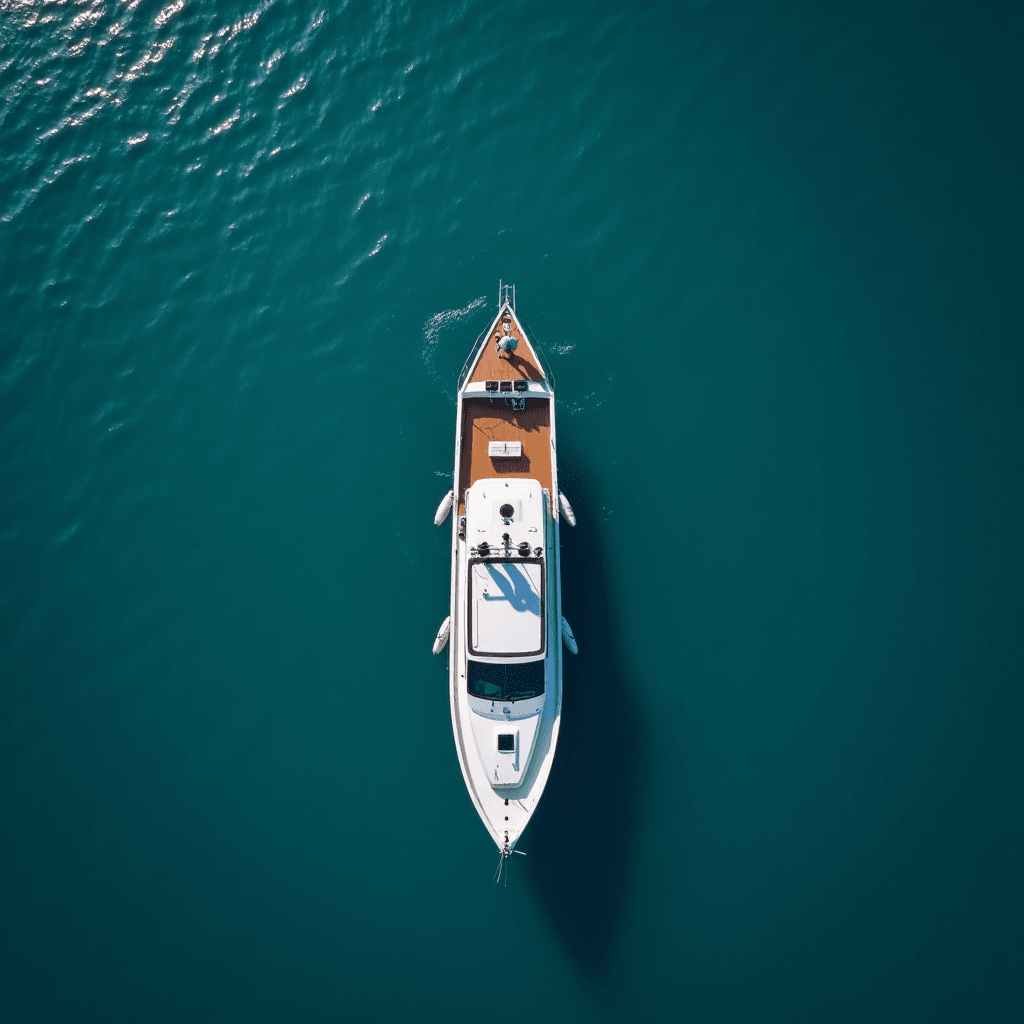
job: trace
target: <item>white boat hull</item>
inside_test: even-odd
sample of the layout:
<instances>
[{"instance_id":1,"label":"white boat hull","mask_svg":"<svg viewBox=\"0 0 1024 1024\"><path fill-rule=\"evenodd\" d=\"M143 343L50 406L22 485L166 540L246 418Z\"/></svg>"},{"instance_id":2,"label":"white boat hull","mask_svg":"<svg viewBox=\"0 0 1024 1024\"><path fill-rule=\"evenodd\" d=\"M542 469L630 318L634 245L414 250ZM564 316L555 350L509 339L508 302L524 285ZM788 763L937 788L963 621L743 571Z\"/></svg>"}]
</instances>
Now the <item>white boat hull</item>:
<instances>
[{"instance_id":1,"label":"white boat hull","mask_svg":"<svg viewBox=\"0 0 1024 1024\"><path fill-rule=\"evenodd\" d=\"M459 588L455 596L450 642L450 708L460 766L473 804L499 849L513 850L536 808L549 777L556 749L560 724L562 695L562 667L560 574L557 555L548 571L548 584L554 591L551 614L546 617L546 643L545 674L548 681L527 774L518 787L499 790L493 787L472 735L470 696L467 689L467 604L465 586ZM466 580L465 564L469 560L466 542L459 543L456 530L456 560L460 564L459 579ZM558 522L551 520L548 549L558 552Z\"/></svg>"},{"instance_id":2,"label":"white boat hull","mask_svg":"<svg viewBox=\"0 0 1024 1024\"><path fill-rule=\"evenodd\" d=\"M470 798L488 832L505 857L514 850L537 806L551 772L559 734L562 698L562 631L557 472L553 385L515 316L513 303L505 301L460 383L455 445L449 652L450 708L457 755ZM540 596L542 652L531 639L529 649L513 647L511 653L481 654L482 615L494 609L473 596L472 566L525 568L525 563L543 564L542 585L533 593ZM519 491L528 488L539 510L529 521L529 534L515 533L526 528L518 511L505 520L506 534L488 534L492 547L475 547L484 528L468 522L473 487L500 487L503 480L515 481ZM469 690L470 665L499 665L506 658L509 664L528 663L536 674L543 659L544 694L528 699L483 698ZM490 344L501 335L503 319L519 342L519 359L509 367L495 360ZM501 742L494 748L489 738L497 732L516 737L514 757L519 771L502 762ZM507 372L512 381L507 389L487 376ZM497 536L505 536L505 561L493 546ZM526 382L511 392L515 369ZM481 431L488 437L478 451L473 446ZM519 550L509 547L511 532ZM524 743L521 765L519 743Z\"/></svg>"}]
</instances>

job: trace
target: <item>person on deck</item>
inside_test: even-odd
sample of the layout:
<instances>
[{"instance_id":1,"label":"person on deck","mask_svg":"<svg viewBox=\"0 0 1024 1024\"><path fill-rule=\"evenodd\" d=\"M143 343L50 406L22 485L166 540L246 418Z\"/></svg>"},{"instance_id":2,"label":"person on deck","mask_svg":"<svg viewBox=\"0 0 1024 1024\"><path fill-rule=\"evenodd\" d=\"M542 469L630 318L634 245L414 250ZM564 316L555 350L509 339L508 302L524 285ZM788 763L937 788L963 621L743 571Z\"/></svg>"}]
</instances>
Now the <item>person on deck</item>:
<instances>
[{"instance_id":1,"label":"person on deck","mask_svg":"<svg viewBox=\"0 0 1024 1024\"><path fill-rule=\"evenodd\" d=\"M498 342L498 354L500 359L501 354L505 353L506 357L510 359L512 354L516 349L518 345L517 339L506 333ZM508 330L507 325L505 330Z\"/></svg>"}]
</instances>

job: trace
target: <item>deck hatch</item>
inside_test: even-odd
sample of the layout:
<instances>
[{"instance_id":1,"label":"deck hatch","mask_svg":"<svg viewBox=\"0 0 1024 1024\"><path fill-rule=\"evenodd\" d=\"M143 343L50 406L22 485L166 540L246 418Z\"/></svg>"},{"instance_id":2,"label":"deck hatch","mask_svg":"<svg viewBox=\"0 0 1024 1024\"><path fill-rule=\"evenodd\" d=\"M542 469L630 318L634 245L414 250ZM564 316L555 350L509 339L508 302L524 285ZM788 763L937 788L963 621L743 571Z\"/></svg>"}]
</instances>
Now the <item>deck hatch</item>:
<instances>
[{"instance_id":1,"label":"deck hatch","mask_svg":"<svg viewBox=\"0 0 1024 1024\"><path fill-rule=\"evenodd\" d=\"M515 734L509 733L500 733L498 736L498 752L514 752L515 748Z\"/></svg>"},{"instance_id":2,"label":"deck hatch","mask_svg":"<svg viewBox=\"0 0 1024 1024\"><path fill-rule=\"evenodd\" d=\"M522 458L522 442L518 441L490 441L488 444L488 456L493 459L496 458Z\"/></svg>"}]
</instances>

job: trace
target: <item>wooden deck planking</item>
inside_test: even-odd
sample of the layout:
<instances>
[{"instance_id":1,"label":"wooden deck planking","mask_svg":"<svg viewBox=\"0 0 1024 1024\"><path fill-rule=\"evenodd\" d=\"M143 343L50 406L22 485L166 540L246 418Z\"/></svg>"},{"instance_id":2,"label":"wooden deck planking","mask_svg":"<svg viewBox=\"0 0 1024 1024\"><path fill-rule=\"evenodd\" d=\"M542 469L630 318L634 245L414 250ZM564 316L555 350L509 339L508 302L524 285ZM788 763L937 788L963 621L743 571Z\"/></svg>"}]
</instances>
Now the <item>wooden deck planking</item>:
<instances>
[{"instance_id":1,"label":"wooden deck planking","mask_svg":"<svg viewBox=\"0 0 1024 1024\"><path fill-rule=\"evenodd\" d=\"M458 492L458 514L465 514L465 492L476 480L499 477L538 479L543 488L552 489L552 463L549 399L530 398L524 410L515 410L502 399L468 398L464 400L460 453L460 476ZM489 441L521 441L523 453L522 457L491 459L488 455Z\"/></svg>"},{"instance_id":2,"label":"wooden deck planking","mask_svg":"<svg viewBox=\"0 0 1024 1024\"><path fill-rule=\"evenodd\" d=\"M482 382L488 380L524 379L538 383L545 381L545 374L528 347L516 318L512 317L510 334L518 340L519 346L510 358L498 354L497 339L505 334L500 321L483 346L483 351L470 379L470 382Z\"/></svg>"}]
</instances>

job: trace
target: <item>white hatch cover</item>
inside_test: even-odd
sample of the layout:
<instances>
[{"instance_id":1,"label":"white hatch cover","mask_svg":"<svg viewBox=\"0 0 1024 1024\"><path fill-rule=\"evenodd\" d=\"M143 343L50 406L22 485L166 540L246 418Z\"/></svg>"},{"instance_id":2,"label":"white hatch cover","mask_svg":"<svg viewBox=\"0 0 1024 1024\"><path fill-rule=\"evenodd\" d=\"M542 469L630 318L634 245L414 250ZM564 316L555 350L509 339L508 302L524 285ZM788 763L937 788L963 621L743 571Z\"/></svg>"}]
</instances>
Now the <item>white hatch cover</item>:
<instances>
[{"instance_id":1,"label":"white hatch cover","mask_svg":"<svg viewBox=\"0 0 1024 1024\"><path fill-rule=\"evenodd\" d=\"M499 441L490 441L488 444L488 454L490 458L520 458L522 455L522 443L518 441L511 441L507 442Z\"/></svg>"},{"instance_id":2,"label":"white hatch cover","mask_svg":"<svg viewBox=\"0 0 1024 1024\"><path fill-rule=\"evenodd\" d=\"M528 562L495 562L474 563L471 567L471 633L473 653L484 655L524 655L541 653L543 649L543 621L541 597L542 564Z\"/></svg>"}]
</instances>

